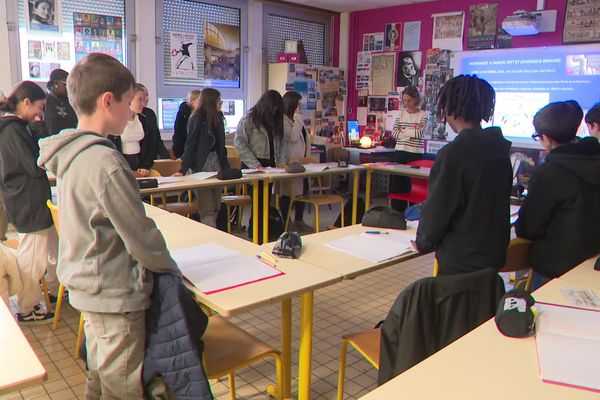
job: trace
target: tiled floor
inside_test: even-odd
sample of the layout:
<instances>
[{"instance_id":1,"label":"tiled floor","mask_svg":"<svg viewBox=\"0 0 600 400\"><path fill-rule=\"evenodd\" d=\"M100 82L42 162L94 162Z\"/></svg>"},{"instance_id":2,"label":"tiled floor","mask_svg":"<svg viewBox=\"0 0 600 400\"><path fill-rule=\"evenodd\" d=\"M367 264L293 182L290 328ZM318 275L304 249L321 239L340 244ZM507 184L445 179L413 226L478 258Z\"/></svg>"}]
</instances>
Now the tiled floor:
<instances>
[{"instance_id":1,"label":"tiled floor","mask_svg":"<svg viewBox=\"0 0 600 400\"><path fill-rule=\"evenodd\" d=\"M312 399L336 399L339 352L342 334L369 329L385 317L393 301L403 288L417 279L432 274L433 255L427 255L362 276L352 280L347 280L316 292L315 297L312 378ZM63 311L64 318L58 330L54 333L49 325L22 328L25 334L47 370L49 378L45 384L4 396L0 396L0 400L17 399L43 399L62 400L83 398L85 371L84 363L73 358L79 314L67 304ZM263 340L278 347L280 327L280 307L272 304L235 317L232 321ZM264 361L241 371L235 376L238 399L267 399L266 387L274 381L275 371L273 362ZM376 371L354 351L349 349L347 364L345 390L345 399L356 399L376 387ZM292 393L295 398L297 389L298 353L298 324L299 306L296 298L293 302L293 316ZM227 379L211 384L216 399L229 399ZM322 218L324 226L333 222L339 210L325 211ZM305 218L308 224L312 217L306 213Z\"/></svg>"}]
</instances>

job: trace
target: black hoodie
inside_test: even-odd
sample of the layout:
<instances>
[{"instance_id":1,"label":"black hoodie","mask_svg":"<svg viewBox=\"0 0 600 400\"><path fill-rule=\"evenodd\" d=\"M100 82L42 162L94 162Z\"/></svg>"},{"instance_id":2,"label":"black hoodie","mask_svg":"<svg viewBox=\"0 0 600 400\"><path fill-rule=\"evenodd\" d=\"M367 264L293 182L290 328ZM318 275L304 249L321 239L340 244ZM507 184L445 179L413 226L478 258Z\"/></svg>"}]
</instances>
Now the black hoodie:
<instances>
[{"instance_id":1,"label":"black hoodie","mask_svg":"<svg viewBox=\"0 0 600 400\"><path fill-rule=\"evenodd\" d=\"M46 205L46 201L51 197L49 184L46 172L38 167L36 163L40 151L36 140L28 128L28 122L15 116L0 117L0 191L9 220L15 227L17 232L24 233L36 232L53 226L51 215Z\"/></svg>"},{"instance_id":2,"label":"black hoodie","mask_svg":"<svg viewBox=\"0 0 600 400\"><path fill-rule=\"evenodd\" d=\"M516 225L517 236L534 240L531 253L531 262L535 271L548 278L555 278L565 273L586 259L600 253L600 145L595 137L587 137L578 142L558 146L548 154L544 163L536 169L529 186L528 195L521 207Z\"/></svg>"},{"instance_id":3,"label":"black hoodie","mask_svg":"<svg viewBox=\"0 0 600 400\"><path fill-rule=\"evenodd\" d=\"M483 129L463 129L455 140L440 150L430 174L429 195L422 211L417 233L416 243L420 252L436 251L436 257L439 263L439 274L444 275L473 272L485 268L499 269L503 266L510 237L510 194L512 182L512 169L509 156L510 142L504 139L498 127Z\"/></svg>"}]
</instances>

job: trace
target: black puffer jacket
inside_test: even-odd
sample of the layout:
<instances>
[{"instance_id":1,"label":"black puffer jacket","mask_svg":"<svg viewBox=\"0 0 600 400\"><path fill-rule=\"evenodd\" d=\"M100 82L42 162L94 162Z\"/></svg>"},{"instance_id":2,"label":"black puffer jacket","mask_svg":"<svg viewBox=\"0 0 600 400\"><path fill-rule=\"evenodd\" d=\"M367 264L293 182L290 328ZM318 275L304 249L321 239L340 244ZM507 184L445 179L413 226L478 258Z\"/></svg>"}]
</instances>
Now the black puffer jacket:
<instances>
[{"instance_id":1,"label":"black puffer jacket","mask_svg":"<svg viewBox=\"0 0 600 400\"><path fill-rule=\"evenodd\" d=\"M153 273L154 281L154 287L151 297L151 305L146 314L146 351L143 370L143 382L145 386L157 375L162 376L168 387L175 393L178 400L204 400L213 399L206 375L202 365L202 354L204 345L201 339L208 324L208 318L197 305L189 292L182 283L181 278L171 274L161 274Z\"/></svg>"},{"instance_id":2,"label":"black puffer jacket","mask_svg":"<svg viewBox=\"0 0 600 400\"><path fill-rule=\"evenodd\" d=\"M586 259L600 253L600 145L597 139L590 137L575 143L559 145L548 154L544 163L535 172L529 185L528 195L521 207L515 229L517 235L534 241L531 252L531 263L535 271L549 278L558 277Z\"/></svg>"},{"instance_id":3,"label":"black puffer jacket","mask_svg":"<svg viewBox=\"0 0 600 400\"><path fill-rule=\"evenodd\" d=\"M25 233L39 231L53 226L51 215L46 205L46 201L51 197L50 188L46 172L37 166L36 162L39 155L39 148L36 139L28 129L28 122L15 116L0 117L0 191L9 220L16 228L18 232Z\"/></svg>"}]
</instances>

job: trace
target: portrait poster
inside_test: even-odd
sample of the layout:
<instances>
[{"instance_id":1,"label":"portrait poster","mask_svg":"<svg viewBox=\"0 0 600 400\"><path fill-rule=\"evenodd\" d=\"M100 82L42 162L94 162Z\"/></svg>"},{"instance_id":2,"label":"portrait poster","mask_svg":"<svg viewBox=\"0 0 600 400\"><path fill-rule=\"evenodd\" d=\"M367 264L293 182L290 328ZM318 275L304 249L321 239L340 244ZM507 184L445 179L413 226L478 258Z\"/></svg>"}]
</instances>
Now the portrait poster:
<instances>
[{"instance_id":1,"label":"portrait poster","mask_svg":"<svg viewBox=\"0 0 600 400\"><path fill-rule=\"evenodd\" d=\"M376 33L371 33L363 34L363 46L362 51L383 51L384 47L384 32L378 32Z\"/></svg>"},{"instance_id":2,"label":"portrait poster","mask_svg":"<svg viewBox=\"0 0 600 400\"><path fill-rule=\"evenodd\" d=\"M31 31L50 32L62 32L61 19L61 12L62 0L47 0L43 1L29 0L24 0L27 29Z\"/></svg>"},{"instance_id":3,"label":"portrait poster","mask_svg":"<svg viewBox=\"0 0 600 400\"><path fill-rule=\"evenodd\" d=\"M421 59L422 55L421 52L400 52L398 55L398 63L396 83L397 87L417 86L419 83L419 78L421 70Z\"/></svg>"},{"instance_id":4,"label":"portrait poster","mask_svg":"<svg viewBox=\"0 0 600 400\"><path fill-rule=\"evenodd\" d=\"M368 99L368 112L371 113L381 113L386 112L387 101L387 97L383 96L369 96ZM367 123L369 122L368 120Z\"/></svg>"},{"instance_id":5,"label":"portrait poster","mask_svg":"<svg viewBox=\"0 0 600 400\"><path fill-rule=\"evenodd\" d=\"M563 37L563 43L579 43L600 42L600 2L597 0L567 0Z\"/></svg>"},{"instance_id":6,"label":"portrait poster","mask_svg":"<svg viewBox=\"0 0 600 400\"><path fill-rule=\"evenodd\" d=\"M195 33L183 32L172 32L170 34L170 73L171 77L196 78L198 65L197 58L197 37Z\"/></svg>"},{"instance_id":7,"label":"portrait poster","mask_svg":"<svg viewBox=\"0 0 600 400\"><path fill-rule=\"evenodd\" d=\"M395 61L396 53L392 52L387 52L389 53L372 54L371 71L371 79L370 94L383 96L387 95L394 90L394 81Z\"/></svg>"},{"instance_id":8,"label":"portrait poster","mask_svg":"<svg viewBox=\"0 0 600 400\"><path fill-rule=\"evenodd\" d=\"M402 23L390 23L386 24L384 40L384 51L396 51L400 49L402 34Z\"/></svg>"},{"instance_id":9,"label":"portrait poster","mask_svg":"<svg viewBox=\"0 0 600 400\"><path fill-rule=\"evenodd\" d=\"M458 51L463 51L463 42L464 12L451 12L453 13L436 14L432 15L434 18L432 48L437 48Z\"/></svg>"},{"instance_id":10,"label":"portrait poster","mask_svg":"<svg viewBox=\"0 0 600 400\"><path fill-rule=\"evenodd\" d=\"M421 21L410 21L404 23L403 31L402 50L405 51L414 51L419 50L420 44L421 25Z\"/></svg>"},{"instance_id":11,"label":"portrait poster","mask_svg":"<svg viewBox=\"0 0 600 400\"><path fill-rule=\"evenodd\" d=\"M496 3L487 3L483 4L470 5L470 18L468 31L467 46L468 49L489 49L494 47L496 28L498 4Z\"/></svg>"},{"instance_id":12,"label":"portrait poster","mask_svg":"<svg viewBox=\"0 0 600 400\"><path fill-rule=\"evenodd\" d=\"M210 22L204 22L204 78L206 81L206 85L215 87L236 88L240 87L241 60L240 45L240 30L239 26L228 25Z\"/></svg>"},{"instance_id":13,"label":"portrait poster","mask_svg":"<svg viewBox=\"0 0 600 400\"><path fill-rule=\"evenodd\" d=\"M28 58L31 59L36 59L38 60L42 58L42 42L39 40L29 40L28 43Z\"/></svg>"},{"instance_id":14,"label":"portrait poster","mask_svg":"<svg viewBox=\"0 0 600 400\"><path fill-rule=\"evenodd\" d=\"M110 55L123 63L124 59L123 24L123 20L121 17L97 14L73 12L73 21L75 53L75 62L79 61L92 52L99 52ZM63 45L59 44L59 49L64 52L67 48Z\"/></svg>"}]
</instances>

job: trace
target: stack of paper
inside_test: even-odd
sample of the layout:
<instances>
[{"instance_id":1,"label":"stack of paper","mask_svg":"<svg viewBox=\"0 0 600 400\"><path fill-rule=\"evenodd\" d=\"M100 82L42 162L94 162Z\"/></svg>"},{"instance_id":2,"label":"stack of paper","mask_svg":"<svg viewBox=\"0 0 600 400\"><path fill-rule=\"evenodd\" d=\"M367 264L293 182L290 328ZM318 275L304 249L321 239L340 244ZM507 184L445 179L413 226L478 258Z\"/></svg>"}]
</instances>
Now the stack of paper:
<instances>
[{"instance_id":1,"label":"stack of paper","mask_svg":"<svg viewBox=\"0 0 600 400\"><path fill-rule=\"evenodd\" d=\"M414 235L405 232L397 231L389 231L389 234L369 234L367 233L351 235L345 237L325 244L323 245L339 251L374 262L379 262L403 255L414 251L410 242Z\"/></svg>"},{"instance_id":2,"label":"stack of paper","mask_svg":"<svg viewBox=\"0 0 600 400\"><path fill-rule=\"evenodd\" d=\"M600 374L598 370L598 360L600 360L600 312L557 305L538 303L538 319L536 323L536 341L540 373L543 381L585 389L600 391Z\"/></svg>"},{"instance_id":3,"label":"stack of paper","mask_svg":"<svg viewBox=\"0 0 600 400\"><path fill-rule=\"evenodd\" d=\"M159 185L162 185L171 183L175 183L180 182L184 180L183 177L176 177L168 176L164 177L160 176L155 178L157 179Z\"/></svg>"},{"instance_id":4,"label":"stack of paper","mask_svg":"<svg viewBox=\"0 0 600 400\"><path fill-rule=\"evenodd\" d=\"M177 250L170 253L174 258L183 274L192 284L207 294L210 294L285 274L277 269L260 261L256 256L249 256L213 243L208 243L203 245Z\"/></svg>"},{"instance_id":5,"label":"stack of paper","mask_svg":"<svg viewBox=\"0 0 600 400\"><path fill-rule=\"evenodd\" d=\"M188 177L193 178L199 180L203 180L211 178L216 176L217 174L217 172L198 172L196 173L195 173L187 175Z\"/></svg>"},{"instance_id":6,"label":"stack of paper","mask_svg":"<svg viewBox=\"0 0 600 400\"><path fill-rule=\"evenodd\" d=\"M330 168L337 167L337 163L311 163L307 164L303 164L307 172L320 172Z\"/></svg>"},{"instance_id":7,"label":"stack of paper","mask_svg":"<svg viewBox=\"0 0 600 400\"><path fill-rule=\"evenodd\" d=\"M259 173L282 173L286 172L284 168L266 167L267 168L257 169L243 169L241 170L244 175Z\"/></svg>"}]
</instances>

